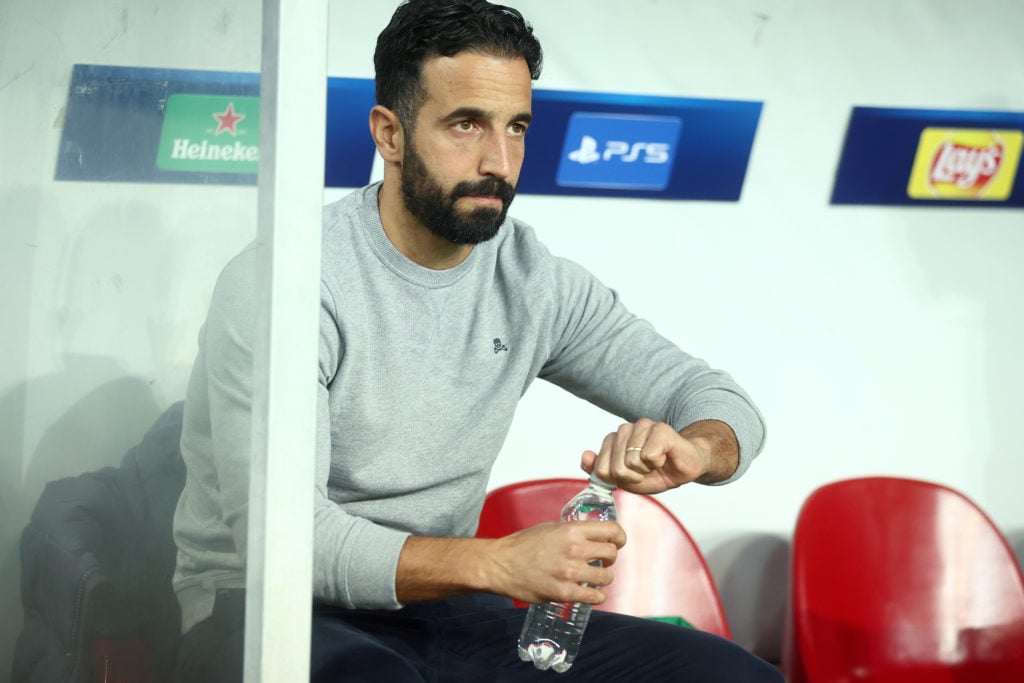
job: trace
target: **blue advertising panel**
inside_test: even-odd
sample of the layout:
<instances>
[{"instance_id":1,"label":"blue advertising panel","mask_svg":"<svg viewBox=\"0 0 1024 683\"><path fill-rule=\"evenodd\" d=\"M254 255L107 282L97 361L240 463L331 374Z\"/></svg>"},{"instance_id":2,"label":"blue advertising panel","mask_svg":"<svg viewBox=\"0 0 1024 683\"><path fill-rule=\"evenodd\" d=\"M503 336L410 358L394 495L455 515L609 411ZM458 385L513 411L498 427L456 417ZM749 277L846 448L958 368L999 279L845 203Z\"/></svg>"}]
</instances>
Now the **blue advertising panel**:
<instances>
[{"instance_id":1,"label":"blue advertising panel","mask_svg":"<svg viewBox=\"0 0 1024 683\"><path fill-rule=\"evenodd\" d=\"M332 77L328 79L325 170L325 187L360 187L368 183L371 175L376 148L369 131L369 114L376 102L374 82L368 79L338 78Z\"/></svg>"},{"instance_id":2,"label":"blue advertising panel","mask_svg":"<svg viewBox=\"0 0 1024 683\"><path fill-rule=\"evenodd\" d=\"M576 112L570 118L556 180L558 187L625 189L664 191L670 182L682 126L682 118L650 116Z\"/></svg>"},{"instance_id":3,"label":"blue advertising panel","mask_svg":"<svg viewBox=\"0 0 1024 683\"><path fill-rule=\"evenodd\" d=\"M1024 206L1024 184L1017 182L1024 134L1024 113L856 107L852 113L831 199L832 204L961 206L999 208Z\"/></svg>"},{"instance_id":4,"label":"blue advertising panel","mask_svg":"<svg viewBox=\"0 0 1024 683\"><path fill-rule=\"evenodd\" d=\"M534 90L534 120L528 133L526 158L520 182L520 192L536 194L629 197L718 201L737 201L740 197L762 107L760 102L545 90Z\"/></svg>"},{"instance_id":5,"label":"blue advertising panel","mask_svg":"<svg viewBox=\"0 0 1024 683\"><path fill-rule=\"evenodd\" d=\"M736 201L740 197L762 105L755 102L540 90L534 90L534 117L527 139L527 153L519 187L520 193ZM56 174L57 179L70 180L254 184L258 167L259 75L222 72L165 70L75 65ZM326 187L359 187L370 180L375 150L368 128L368 114L376 100L372 79L328 78L325 183Z\"/></svg>"},{"instance_id":6,"label":"blue advertising panel","mask_svg":"<svg viewBox=\"0 0 1024 683\"><path fill-rule=\"evenodd\" d=\"M257 74L100 66L76 64L73 70L55 176L59 180L123 182L165 182L211 184L255 184L258 155L258 108L259 82ZM239 163L215 163L229 161L223 148L230 148L231 156L240 155ZM219 159L202 159L216 149ZM169 133L186 133L173 139Z\"/></svg>"}]
</instances>

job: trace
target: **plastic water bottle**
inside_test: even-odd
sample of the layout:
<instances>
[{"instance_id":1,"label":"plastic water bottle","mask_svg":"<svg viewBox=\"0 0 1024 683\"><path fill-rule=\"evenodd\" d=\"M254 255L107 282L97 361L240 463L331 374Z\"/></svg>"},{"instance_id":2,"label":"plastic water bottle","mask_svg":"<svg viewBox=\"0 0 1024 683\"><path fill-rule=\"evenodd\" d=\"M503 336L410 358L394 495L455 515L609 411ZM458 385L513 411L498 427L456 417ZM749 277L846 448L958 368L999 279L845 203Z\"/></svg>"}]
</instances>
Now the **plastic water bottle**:
<instances>
[{"instance_id":1,"label":"plastic water bottle","mask_svg":"<svg viewBox=\"0 0 1024 683\"><path fill-rule=\"evenodd\" d=\"M590 604L574 603L543 603L530 605L518 642L518 655L524 661L532 661L535 667L542 670L552 669L559 673L567 672L576 658L592 608ZM589 485L562 508L561 521L576 521L585 520L604 521L617 519L615 504L612 495L615 486L607 484L591 474ZM594 560L591 564L600 565L600 560Z\"/></svg>"}]
</instances>

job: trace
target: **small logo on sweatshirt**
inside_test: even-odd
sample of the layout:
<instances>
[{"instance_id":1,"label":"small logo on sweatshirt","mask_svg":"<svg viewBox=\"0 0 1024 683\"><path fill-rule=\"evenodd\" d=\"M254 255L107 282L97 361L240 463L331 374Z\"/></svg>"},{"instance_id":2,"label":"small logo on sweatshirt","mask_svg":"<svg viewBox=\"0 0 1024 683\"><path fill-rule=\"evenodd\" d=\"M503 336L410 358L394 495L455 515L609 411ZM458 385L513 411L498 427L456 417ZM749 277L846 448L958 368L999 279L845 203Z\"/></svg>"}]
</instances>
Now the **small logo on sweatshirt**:
<instances>
[{"instance_id":1,"label":"small logo on sweatshirt","mask_svg":"<svg viewBox=\"0 0 1024 683\"><path fill-rule=\"evenodd\" d=\"M508 351L508 347L502 343L501 338L495 338L493 341L493 349L495 354Z\"/></svg>"}]
</instances>

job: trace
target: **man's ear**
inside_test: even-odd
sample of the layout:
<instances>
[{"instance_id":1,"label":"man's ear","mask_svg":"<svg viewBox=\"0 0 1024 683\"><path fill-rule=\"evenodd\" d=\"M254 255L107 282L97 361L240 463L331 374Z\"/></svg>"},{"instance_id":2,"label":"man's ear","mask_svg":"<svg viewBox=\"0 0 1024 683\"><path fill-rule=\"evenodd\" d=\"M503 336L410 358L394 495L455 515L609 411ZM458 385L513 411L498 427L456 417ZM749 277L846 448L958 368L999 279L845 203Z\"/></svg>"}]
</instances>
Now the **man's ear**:
<instances>
[{"instance_id":1,"label":"man's ear","mask_svg":"<svg viewBox=\"0 0 1024 683\"><path fill-rule=\"evenodd\" d=\"M381 105L375 105L370 113L369 120L370 131L379 152L385 162L398 163L402 162L404 151L404 130L398 117L395 112Z\"/></svg>"}]
</instances>

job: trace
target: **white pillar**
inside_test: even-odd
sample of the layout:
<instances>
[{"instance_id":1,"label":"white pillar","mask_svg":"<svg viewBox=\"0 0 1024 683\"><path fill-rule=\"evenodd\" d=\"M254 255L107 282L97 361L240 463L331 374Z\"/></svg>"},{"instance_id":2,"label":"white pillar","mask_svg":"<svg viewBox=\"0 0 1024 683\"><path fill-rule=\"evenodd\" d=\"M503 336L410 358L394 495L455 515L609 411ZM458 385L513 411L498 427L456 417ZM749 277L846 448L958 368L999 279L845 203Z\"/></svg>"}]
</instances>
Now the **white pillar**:
<instances>
[{"instance_id":1,"label":"white pillar","mask_svg":"<svg viewBox=\"0 0 1024 683\"><path fill-rule=\"evenodd\" d=\"M264 0L261 84L261 127L258 235L268 259L259 279L262 319L258 328L254 361L253 436L250 495L245 650L245 679L246 683L308 680L309 672L313 526L313 500L315 471L320 251L326 115L327 0Z\"/></svg>"}]
</instances>

